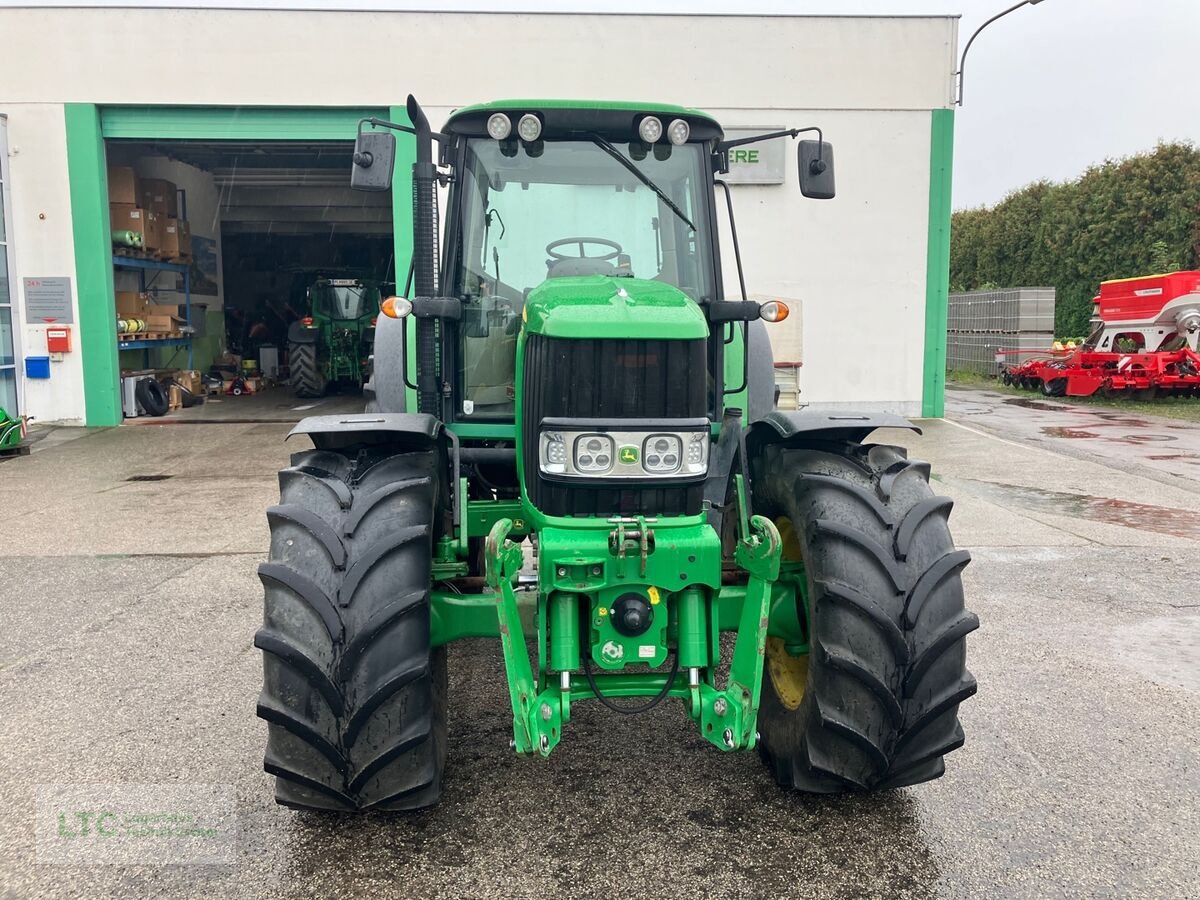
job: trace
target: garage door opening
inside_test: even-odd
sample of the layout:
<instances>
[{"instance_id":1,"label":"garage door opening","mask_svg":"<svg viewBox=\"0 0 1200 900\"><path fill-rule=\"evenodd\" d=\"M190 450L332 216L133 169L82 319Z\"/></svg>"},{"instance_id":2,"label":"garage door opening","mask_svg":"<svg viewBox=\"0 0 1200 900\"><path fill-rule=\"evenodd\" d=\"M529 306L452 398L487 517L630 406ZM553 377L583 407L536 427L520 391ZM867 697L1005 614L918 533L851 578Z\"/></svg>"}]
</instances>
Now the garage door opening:
<instances>
[{"instance_id":1,"label":"garage door opening","mask_svg":"<svg viewBox=\"0 0 1200 900\"><path fill-rule=\"evenodd\" d=\"M362 193L349 190L353 141L106 140L118 344L124 417L159 416L164 397L168 417L182 421L245 420L294 420L312 411L331 413L362 409L361 387L380 297L396 290L391 193Z\"/></svg>"}]
</instances>

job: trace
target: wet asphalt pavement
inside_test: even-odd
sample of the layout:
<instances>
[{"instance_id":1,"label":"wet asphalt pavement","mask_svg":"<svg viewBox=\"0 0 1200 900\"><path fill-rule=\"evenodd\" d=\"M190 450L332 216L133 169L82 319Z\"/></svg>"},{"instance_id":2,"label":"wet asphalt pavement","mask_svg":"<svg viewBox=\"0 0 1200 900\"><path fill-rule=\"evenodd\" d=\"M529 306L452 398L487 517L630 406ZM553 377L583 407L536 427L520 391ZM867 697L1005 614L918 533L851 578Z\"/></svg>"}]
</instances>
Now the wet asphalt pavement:
<instances>
[{"instance_id":1,"label":"wet asphalt pavement","mask_svg":"<svg viewBox=\"0 0 1200 900\"><path fill-rule=\"evenodd\" d=\"M253 570L266 549L265 507L276 502L274 473L295 447L281 443L288 426L264 421L179 427L148 425L97 432L0 464L0 502L10 512L0 547L0 712L0 896L142 896L659 897L1200 896L1200 594L1196 589L1200 482L1107 447L1094 457L1062 448L1039 429L1077 426L1079 414L1012 406L988 412L989 398L951 396L950 421L927 423L924 437L882 433L932 462L938 489L956 499L951 528L975 559L964 573L969 602L983 625L969 640L969 664L981 688L961 709L968 744L948 757L945 778L883 795L816 799L779 791L753 754L722 755L701 739L677 702L644 716L622 717L589 703L577 705L563 742L547 762L517 760L507 748L510 722L498 645L474 640L451 648L451 741L445 793L439 807L416 814L343 819L277 808L260 762L266 726L253 715L262 665L250 641L261 619L261 591ZM238 801L226 825L237 829L228 866L62 866L37 863L37 784L100 783L232 783ZM1149 433L1186 434L1155 420ZM171 475L163 481L128 481L135 475Z\"/></svg>"}]
</instances>

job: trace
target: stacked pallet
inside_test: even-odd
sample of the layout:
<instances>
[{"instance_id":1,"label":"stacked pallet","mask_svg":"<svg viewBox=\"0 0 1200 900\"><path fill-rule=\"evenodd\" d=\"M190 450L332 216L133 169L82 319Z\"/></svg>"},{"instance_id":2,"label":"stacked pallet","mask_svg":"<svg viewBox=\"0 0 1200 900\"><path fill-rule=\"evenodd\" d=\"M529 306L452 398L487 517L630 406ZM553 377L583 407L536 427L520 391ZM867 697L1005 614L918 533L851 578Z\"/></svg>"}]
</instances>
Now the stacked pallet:
<instances>
[{"instance_id":1,"label":"stacked pallet","mask_svg":"<svg viewBox=\"0 0 1200 900\"><path fill-rule=\"evenodd\" d=\"M1026 359L1037 353L1047 351L1054 340L1055 288L1013 288L1015 289L976 291L950 294L947 319L947 370L992 375L999 374L998 353L1011 362Z\"/></svg>"},{"instance_id":2,"label":"stacked pallet","mask_svg":"<svg viewBox=\"0 0 1200 900\"><path fill-rule=\"evenodd\" d=\"M166 179L138 178L132 168L115 166L108 169L110 222L114 252L121 255L186 263L191 259L191 237L188 222L179 216L178 187Z\"/></svg>"},{"instance_id":3,"label":"stacked pallet","mask_svg":"<svg viewBox=\"0 0 1200 900\"><path fill-rule=\"evenodd\" d=\"M184 320L178 316L179 309L177 305L156 304L151 294L126 291L116 291L117 342L126 342L136 340L159 340L183 337Z\"/></svg>"}]
</instances>

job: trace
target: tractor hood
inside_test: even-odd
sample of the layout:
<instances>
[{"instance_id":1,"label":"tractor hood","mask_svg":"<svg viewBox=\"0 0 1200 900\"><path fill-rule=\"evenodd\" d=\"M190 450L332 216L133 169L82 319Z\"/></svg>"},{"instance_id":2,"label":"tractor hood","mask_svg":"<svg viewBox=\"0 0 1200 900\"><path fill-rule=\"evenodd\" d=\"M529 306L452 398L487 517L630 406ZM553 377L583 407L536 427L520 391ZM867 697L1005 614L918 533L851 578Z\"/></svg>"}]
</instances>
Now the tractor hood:
<instances>
[{"instance_id":1,"label":"tractor hood","mask_svg":"<svg viewBox=\"0 0 1200 900\"><path fill-rule=\"evenodd\" d=\"M710 332L702 310L694 301L676 287L659 281L602 275L549 278L529 293L524 310L525 327L529 332L555 338L644 339L704 339Z\"/></svg>"}]
</instances>

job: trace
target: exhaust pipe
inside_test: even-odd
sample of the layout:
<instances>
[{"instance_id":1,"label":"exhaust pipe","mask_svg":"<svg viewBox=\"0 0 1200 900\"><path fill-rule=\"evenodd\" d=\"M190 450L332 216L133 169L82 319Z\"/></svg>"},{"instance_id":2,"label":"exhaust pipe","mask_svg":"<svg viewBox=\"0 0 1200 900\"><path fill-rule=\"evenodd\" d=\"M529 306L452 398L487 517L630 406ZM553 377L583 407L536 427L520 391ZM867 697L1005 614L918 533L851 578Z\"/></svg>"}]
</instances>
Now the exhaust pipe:
<instances>
[{"instance_id":1,"label":"exhaust pipe","mask_svg":"<svg viewBox=\"0 0 1200 900\"><path fill-rule=\"evenodd\" d=\"M407 114L416 132L416 159L413 169L413 271L415 298L433 298L438 296L439 227L437 201L437 172L432 157L432 134L427 118L414 96L410 94L407 99ZM438 328L437 320L432 318L416 318L416 334L418 412L440 415L441 381L439 369Z\"/></svg>"}]
</instances>

